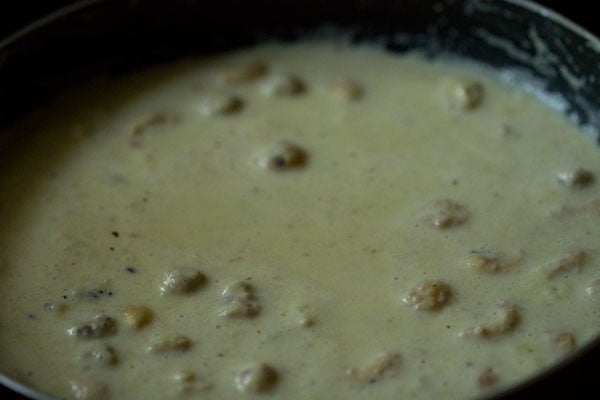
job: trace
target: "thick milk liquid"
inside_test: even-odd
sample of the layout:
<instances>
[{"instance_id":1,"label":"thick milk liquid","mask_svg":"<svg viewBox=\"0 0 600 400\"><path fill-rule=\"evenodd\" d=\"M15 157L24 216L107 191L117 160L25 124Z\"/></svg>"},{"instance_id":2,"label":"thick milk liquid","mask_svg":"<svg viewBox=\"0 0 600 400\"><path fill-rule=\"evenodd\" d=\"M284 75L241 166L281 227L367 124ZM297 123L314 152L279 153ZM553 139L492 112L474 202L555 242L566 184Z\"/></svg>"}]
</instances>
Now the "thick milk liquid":
<instances>
[{"instance_id":1,"label":"thick milk liquid","mask_svg":"<svg viewBox=\"0 0 600 400\"><path fill-rule=\"evenodd\" d=\"M202 60L190 60L113 81L99 81L70 94L18 124L0 149L0 369L5 374L59 398L92 399L240 398L311 399L473 398L506 388L557 362L600 333L600 149L563 116L521 91L474 67L394 55L372 47L351 47L333 43L303 43L291 45L268 44Z\"/></svg>"}]
</instances>

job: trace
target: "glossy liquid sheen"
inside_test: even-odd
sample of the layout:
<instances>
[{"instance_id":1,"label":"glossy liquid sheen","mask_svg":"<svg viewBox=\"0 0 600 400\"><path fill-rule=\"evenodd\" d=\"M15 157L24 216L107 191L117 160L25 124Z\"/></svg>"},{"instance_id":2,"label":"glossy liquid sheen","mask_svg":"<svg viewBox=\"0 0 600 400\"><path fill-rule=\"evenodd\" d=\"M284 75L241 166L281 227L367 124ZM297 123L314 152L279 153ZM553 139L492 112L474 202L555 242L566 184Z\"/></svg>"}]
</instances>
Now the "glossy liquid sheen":
<instances>
[{"instance_id":1,"label":"glossy liquid sheen","mask_svg":"<svg viewBox=\"0 0 600 400\"><path fill-rule=\"evenodd\" d=\"M2 145L0 173L0 366L4 374L60 398L92 399L239 398L316 399L473 398L506 388L553 364L597 336L600 328L600 184L600 149L561 115L527 94L474 67L393 55L372 47L351 47L335 43L305 43L292 45L268 44L203 60L191 60L110 82L102 80L69 95L17 125ZM106 330L91 323L97 316L109 317Z\"/></svg>"}]
</instances>

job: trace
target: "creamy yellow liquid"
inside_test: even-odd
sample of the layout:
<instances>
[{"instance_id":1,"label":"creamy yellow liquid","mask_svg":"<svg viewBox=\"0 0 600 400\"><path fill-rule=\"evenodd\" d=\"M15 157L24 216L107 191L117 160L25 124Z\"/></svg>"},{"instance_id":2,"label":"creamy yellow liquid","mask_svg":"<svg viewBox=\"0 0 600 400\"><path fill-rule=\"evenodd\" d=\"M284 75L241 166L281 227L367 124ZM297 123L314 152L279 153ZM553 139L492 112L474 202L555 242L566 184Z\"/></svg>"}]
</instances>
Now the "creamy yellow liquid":
<instances>
[{"instance_id":1,"label":"creamy yellow liquid","mask_svg":"<svg viewBox=\"0 0 600 400\"><path fill-rule=\"evenodd\" d=\"M372 47L357 48L331 43L265 45L204 60L193 60L110 82L99 82L69 95L15 127L13 136L2 144L0 172L0 366L4 374L60 398L96 399L235 398L320 399L473 398L498 391L539 372L596 337L600 330L600 216L600 150L563 117L520 90L508 86L476 68L389 54ZM206 279L186 293L170 292L164 275L178 266L200 271ZM244 282L254 289L250 310L228 315L225 288L233 282ZM273 168L270 150L282 142L296 145L306 158L287 169ZM113 332L101 337L79 337L74 330L101 313L115 320ZM437 280L447 291L429 309L412 291L427 280ZM223 82L223 68L240 68L261 61L267 68L243 79ZM460 218L446 226L431 213L444 199L459 207ZM293 76L298 87L278 93L275 78ZM479 91L473 104L466 104L462 85L476 82ZM112 360L90 361L86 351L110 348ZM129 306L146 306L146 321L131 323ZM170 335L182 335L188 342L173 350L163 340ZM580 168L593 178L579 185L568 177Z\"/></svg>"}]
</instances>

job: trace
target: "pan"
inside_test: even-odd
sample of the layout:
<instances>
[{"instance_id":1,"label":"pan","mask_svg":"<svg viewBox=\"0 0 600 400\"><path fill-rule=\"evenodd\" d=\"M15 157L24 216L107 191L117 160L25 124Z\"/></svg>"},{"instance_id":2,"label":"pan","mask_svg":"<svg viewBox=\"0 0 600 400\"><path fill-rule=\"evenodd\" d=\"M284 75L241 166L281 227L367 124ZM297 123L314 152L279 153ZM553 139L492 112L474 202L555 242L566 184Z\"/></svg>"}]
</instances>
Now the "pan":
<instances>
[{"instance_id":1,"label":"pan","mask_svg":"<svg viewBox=\"0 0 600 400\"><path fill-rule=\"evenodd\" d=\"M41 19L0 42L0 127L6 126L31 109L44 104L58 93L93 77L119 75L144 67L170 61L185 55L202 55L245 46L270 38L293 42L325 27L344 33L353 43L378 42L390 51L400 53L419 51L429 57L459 57L497 69L528 90L545 94L546 99L589 133L597 137L600 129L600 41L590 33L558 14L533 2L516 0L381 0L377 1L257 0L251 2L227 0L173 0L168 2L152 0L88 0L74 3ZM586 379L600 358L600 336L575 354L531 379L492 397L498 399L534 398L557 393L564 387L576 388L578 394L592 391L594 383ZM51 398L0 374L3 396L10 394L19 398L44 399Z\"/></svg>"}]
</instances>

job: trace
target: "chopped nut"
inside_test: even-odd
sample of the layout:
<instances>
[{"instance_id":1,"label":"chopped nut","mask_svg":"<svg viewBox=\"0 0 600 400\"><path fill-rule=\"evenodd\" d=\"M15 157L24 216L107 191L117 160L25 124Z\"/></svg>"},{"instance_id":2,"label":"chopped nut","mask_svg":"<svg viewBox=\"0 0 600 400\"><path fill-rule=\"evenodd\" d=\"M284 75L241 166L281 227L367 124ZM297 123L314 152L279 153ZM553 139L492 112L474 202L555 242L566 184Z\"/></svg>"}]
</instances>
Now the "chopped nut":
<instances>
[{"instance_id":1,"label":"chopped nut","mask_svg":"<svg viewBox=\"0 0 600 400\"><path fill-rule=\"evenodd\" d=\"M492 250L484 249L482 250L473 250L465 259L465 263L468 268L474 271L492 275L498 273L505 272L517 266L521 263L523 257L523 253L519 251L519 255L511 258L509 258L505 255Z\"/></svg>"},{"instance_id":2,"label":"chopped nut","mask_svg":"<svg viewBox=\"0 0 600 400\"><path fill-rule=\"evenodd\" d=\"M221 304L221 308L219 312L219 316L224 317L254 317L259 313L260 308L252 286L246 282L240 281L229 284L222 293Z\"/></svg>"},{"instance_id":3,"label":"chopped nut","mask_svg":"<svg viewBox=\"0 0 600 400\"><path fill-rule=\"evenodd\" d=\"M256 61L248 64L221 68L216 71L217 78L222 82L228 84L240 84L252 81L262 77L267 73L268 69L267 65L264 62Z\"/></svg>"},{"instance_id":4,"label":"chopped nut","mask_svg":"<svg viewBox=\"0 0 600 400\"><path fill-rule=\"evenodd\" d=\"M479 389L485 389L495 384L498 380L498 376L494 373L493 369L488 367L481 372L477 379L477 385Z\"/></svg>"},{"instance_id":5,"label":"chopped nut","mask_svg":"<svg viewBox=\"0 0 600 400\"><path fill-rule=\"evenodd\" d=\"M263 94L272 97L286 97L299 95L305 91L305 85L299 78L293 75L289 75L285 76L275 76L264 83L262 89Z\"/></svg>"},{"instance_id":6,"label":"chopped nut","mask_svg":"<svg viewBox=\"0 0 600 400\"><path fill-rule=\"evenodd\" d=\"M297 322L300 326L305 327L311 327L315 325L316 323L316 319L313 313L308 306L302 306L298 308Z\"/></svg>"},{"instance_id":7,"label":"chopped nut","mask_svg":"<svg viewBox=\"0 0 600 400\"><path fill-rule=\"evenodd\" d=\"M555 350L561 353L568 353L576 348L576 338L572 333L568 332L560 332L555 334L551 338L551 344L554 349Z\"/></svg>"},{"instance_id":8,"label":"chopped nut","mask_svg":"<svg viewBox=\"0 0 600 400\"><path fill-rule=\"evenodd\" d=\"M152 311L146 306L133 305L127 307L121 312L121 316L125 325L133 329L138 329L148 324L152 319Z\"/></svg>"},{"instance_id":9,"label":"chopped nut","mask_svg":"<svg viewBox=\"0 0 600 400\"><path fill-rule=\"evenodd\" d=\"M68 335L85 338L94 339L110 336L116 333L117 329L117 322L112 318L103 314L99 314L91 321L68 329Z\"/></svg>"},{"instance_id":10,"label":"chopped nut","mask_svg":"<svg viewBox=\"0 0 600 400\"><path fill-rule=\"evenodd\" d=\"M586 261L588 256L586 252L582 250L572 250L567 257L560 259L556 266L550 271L549 276L551 278L555 278L559 276L567 274L574 271L581 272L582 268Z\"/></svg>"},{"instance_id":11,"label":"chopped nut","mask_svg":"<svg viewBox=\"0 0 600 400\"><path fill-rule=\"evenodd\" d=\"M277 371L269 365L264 363L260 363L244 369L236 376L235 381L236 388L241 392L258 393L265 392L271 390L275 385L277 383L278 377Z\"/></svg>"},{"instance_id":12,"label":"chopped nut","mask_svg":"<svg viewBox=\"0 0 600 400\"><path fill-rule=\"evenodd\" d=\"M167 272L164 276L160 289L162 294L184 294L193 292L203 286L206 282L206 276L197 269L189 267L178 267Z\"/></svg>"},{"instance_id":13,"label":"chopped nut","mask_svg":"<svg viewBox=\"0 0 600 400\"><path fill-rule=\"evenodd\" d=\"M417 287L412 289L403 299L404 303L412 306L417 310L427 310L427 311L440 309L447 304L451 296L451 292L448 286L443 282L439 280L428 280L421 283Z\"/></svg>"},{"instance_id":14,"label":"chopped nut","mask_svg":"<svg viewBox=\"0 0 600 400\"><path fill-rule=\"evenodd\" d=\"M374 357L364 368L351 368L346 371L346 376L356 381L363 382L372 383L379 379L383 378L386 375L391 375L397 368L401 360L401 356L397 353L391 352L381 352Z\"/></svg>"},{"instance_id":15,"label":"chopped nut","mask_svg":"<svg viewBox=\"0 0 600 400\"><path fill-rule=\"evenodd\" d=\"M109 367L117 364L118 361L115 350L110 346L103 343L99 343L89 348L83 353L79 356L79 361L87 368L95 366L104 367Z\"/></svg>"},{"instance_id":16,"label":"chopped nut","mask_svg":"<svg viewBox=\"0 0 600 400\"><path fill-rule=\"evenodd\" d=\"M595 178L594 174L590 171L582 168L579 168L574 171L570 172L562 172L557 175L558 182L570 188L575 189L582 189L589 186L594 182Z\"/></svg>"},{"instance_id":17,"label":"chopped nut","mask_svg":"<svg viewBox=\"0 0 600 400\"><path fill-rule=\"evenodd\" d=\"M161 113L154 113L149 115L144 116L135 121L131 130L132 135L135 137L141 136L146 133L149 129L163 125L169 124L177 121L177 117L173 115Z\"/></svg>"},{"instance_id":18,"label":"chopped nut","mask_svg":"<svg viewBox=\"0 0 600 400\"><path fill-rule=\"evenodd\" d=\"M172 375L172 379L176 382L181 383L190 383L196 380L196 375L194 372L186 370L182 370L184 371L179 371L175 373Z\"/></svg>"},{"instance_id":19,"label":"chopped nut","mask_svg":"<svg viewBox=\"0 0 600 400\"><path fill-rule=\"evenodd\" d=\"M60 303L45 303L43 308L47 311L53 312L59 314L64 314L69 309L69 305L68 304L63 302L58 302Z\"/></svg>"},{"instance_id":20,"label":"chopped nut","mask_svg":"<svg viewBox=\"0 0 600 400\"><path fill-rule=\"evenodd\" d=\"M482 85L477 82L458 80L443 80L443 90L447 106L452 110L465 111L472 110L478 107L482 103L484 96L484 90Z\"/></svg>"},{"instance_id":21,"label":"chopped nut","mask_svg":"<svg viewBox=\"0 0 600 400\"><path fill-rule=\"evenodd\" d=\"M72 392L74 398L78 400L105 400L110 398L109 390L107 385L101 382L94 380L75 379L70 381L71 392Z\"/></svg>"},{"instance_id":22,"label":"chopped nut","mask_svg":"<svg viewBox=\"0 0 600 400\"><path fill-rule=\"evenodd\" d=\"M585 293L590 297L600 299L600 279L593 279L587 286L585 290Z\"/></svg>"},{"instance_id":23,"label":"chopped nut","mask_svg":"<svg viewBox=\"0 0 600 400\"><path fill-rule=\"evenodd\" d=\"M473 327L461 332L461 336L488 338L503 334L513 330L518 324L520 317L518 310L515 306L508 302L501 302L497 310L493 313L497 320L487 325L480 325Z\"/></svg>"},{"instance_id":24,"label":"chopped nut","mask_svg":"<svg viewBox=\"0 0 600 400\"><path fill-rule=\"evenodd\" d=\"M439 229L446 229L458 226L464 224L468 218L468 213L465 206L450 200L444 199L442 200L438 200L432 203L425 216L425 220L433 227Z\"/></svg>"},{"instance_id":25,"label":"chopped nut","mask_svg":"<svg viewBox=\"0 0 600 400\"><path fill-rule=\"evenodd\" d=\"M192 346L192 341L186 336L177 334L164 337L156 342L152 344L148 347L148 351L154 353L174 352L179 351L181 352L189 350Z\"/></svg>"},{"instance_id":26,"label":"chopped nut","mask_svg":"<svg viewBox=\"0 0 600 400\"><path fill-rule=\"evenodd\" d=\"M294 144L283 142L271 148L262 161L264 167L272 170L283 171L301 168L305 166L308 158L307 153L300 147Z\"/></svg>"},{"instance_id":27,"label":"chopped nut","mask_svg":"<svg viewBox=\"0 0 600 400\"><path fill-rule=\"evenodd\" d=\"M233 114L241 110L244 104L243 100L238 97L227 95L214 94L208 95L201 99L199 105L199 111L203 116L226 115Z\"/></svg>"},{"instance_id":28,"label":"chopped nut","mask_svg":"<svg viewBox=\"0 0 600 400\"><path fill-rule=\"evenodd\" d=\"M353 81L347 80L343 80L332 84L330 88L333 94L337 97L341 99L346 101L350 101L357 100L362 97L363 91L361 87Z\"/></svg>"},{"instance_id":29,"label":"chopped nut","mask_svg":"<svg viewBox=\"0 0 600 400\"><path fill-rule=\"evenodd\" d=\"M213 383L210 381L201 379L197 374L192 371L186 370L175 372L172 376L172 380L176 385L175 390L180 394L190 395L195 392L204 392L208 391L213 388Z\"/></svg>"}]
</instances>

